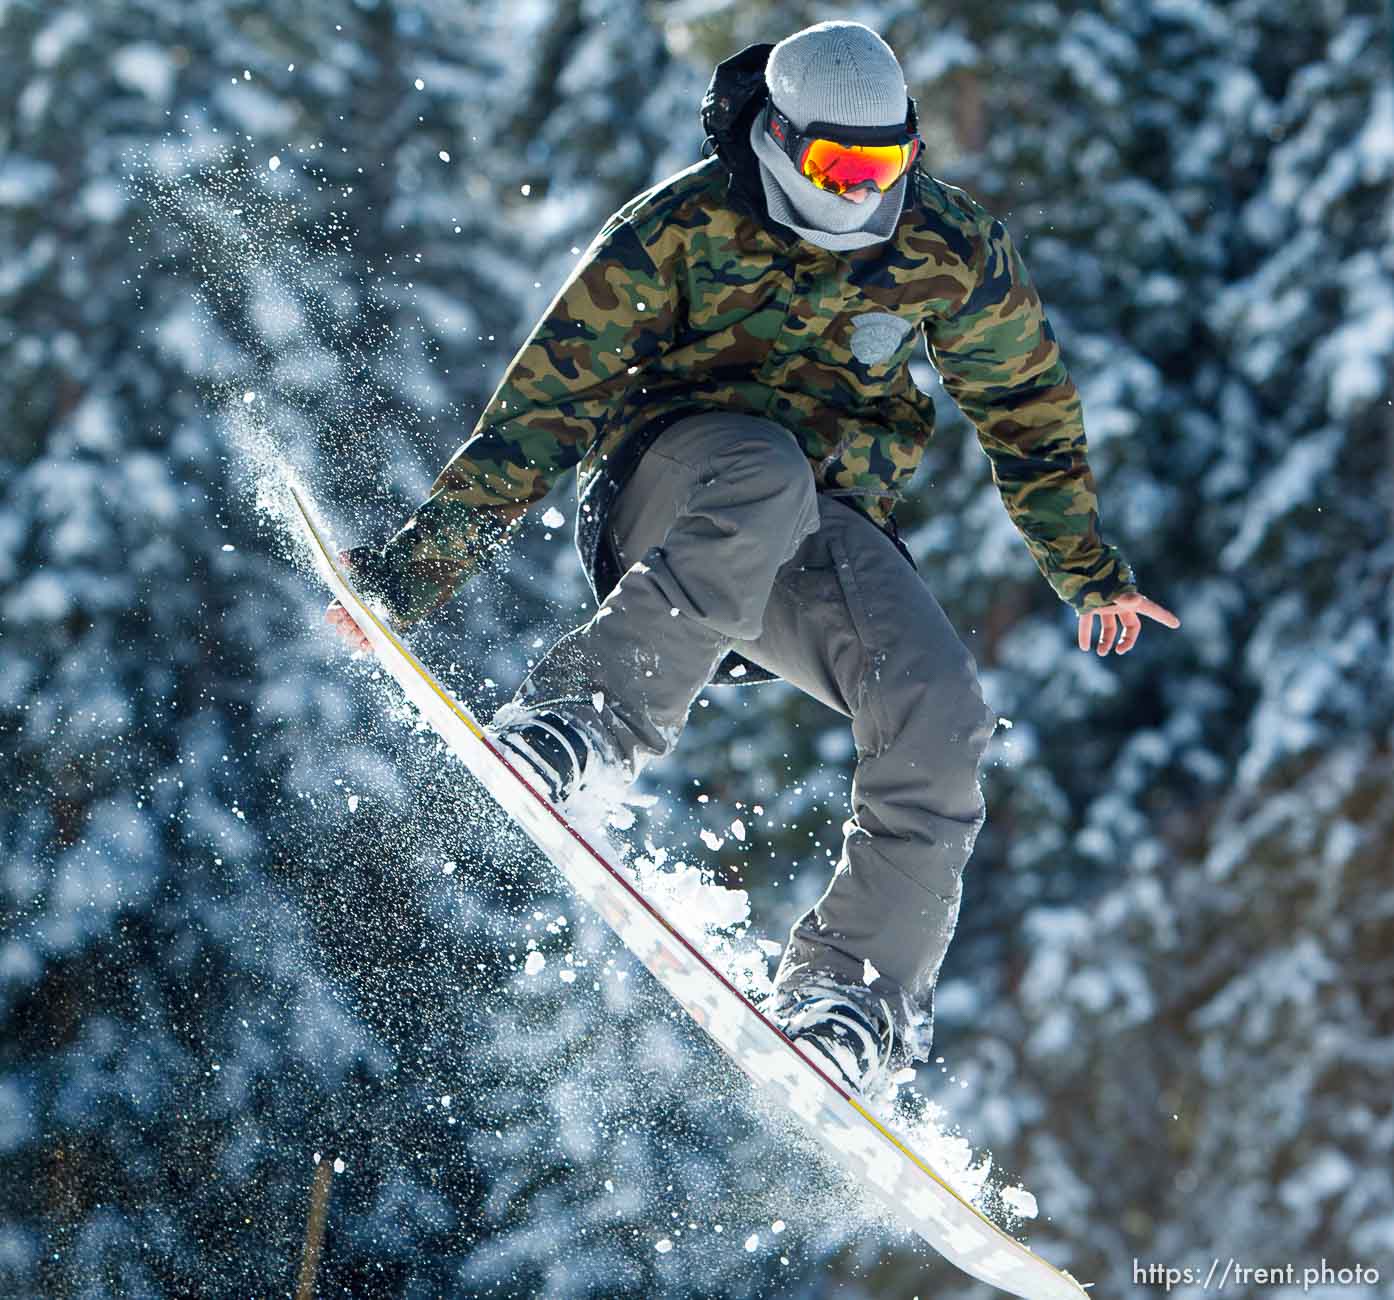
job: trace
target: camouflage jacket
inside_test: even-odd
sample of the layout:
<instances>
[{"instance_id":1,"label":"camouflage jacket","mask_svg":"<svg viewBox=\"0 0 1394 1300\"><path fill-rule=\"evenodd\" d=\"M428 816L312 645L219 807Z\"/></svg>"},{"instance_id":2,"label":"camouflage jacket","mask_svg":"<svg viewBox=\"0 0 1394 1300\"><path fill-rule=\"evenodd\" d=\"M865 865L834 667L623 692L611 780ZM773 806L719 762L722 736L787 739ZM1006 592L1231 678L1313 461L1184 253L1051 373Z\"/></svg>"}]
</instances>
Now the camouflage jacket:
<instances>
[{"instance_id":1,"label":"camouflage jacket","mask_svg":"<svg viewBox=\"0 0 1394 1300\"><path fill-rule=\"evenodd\" d=\"M1128 565L1101 537L1078 394L1025 267L1005 227L963 192L915 168L897 228L889 241L838 254L814 246L768 217L745 131L763 96L756 92L711 156L631 200L604 225L511 363L471 435L437 477L428 498L363 573L399 624L411 623L446 600L564 471L577 466L578 548L598 600L620 577L603 527L608 508L647 445L681 414L718 407L760 415L787 427L805 449L820 490L844 492L875 522L886 524L934 429L934 404L913 384L907 363L921 340L947 391L975 427L1006 508L1047 580L1060 597L1082 611L1135 589ZM769 678L751 670L741 680Z\"/></svg>"}]
</instances>

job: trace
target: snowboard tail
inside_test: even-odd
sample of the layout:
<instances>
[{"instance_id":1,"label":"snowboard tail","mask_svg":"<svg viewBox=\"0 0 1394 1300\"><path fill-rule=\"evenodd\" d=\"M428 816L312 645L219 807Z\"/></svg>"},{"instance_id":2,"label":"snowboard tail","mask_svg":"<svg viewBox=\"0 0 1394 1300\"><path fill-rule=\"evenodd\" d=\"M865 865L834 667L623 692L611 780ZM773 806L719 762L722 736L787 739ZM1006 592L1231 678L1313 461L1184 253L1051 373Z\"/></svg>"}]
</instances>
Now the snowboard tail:
<instances>
[{"instance_id":1,"label":"snowboard tail","mask_svg":"<svg viewBox=\"0 0 1394 1300\"><path fill-rule=\"evenodd\" d=\"M893 1213L897 1220L964 1272L1026 1300L1078 1300L1087 1293L1070 1274L1056 1268L987 1218L825 1070L799 1050L703 953L701 947L665 917L609 858L557 810L533 781L500 751L477 720L434 678L352 585L299 492L290 491L318 571L372 644L377 659L448 747L559 869L574 892L594 908L658 981L762 1091L804 1122L830 1158Z\"/></svg>"}]
</instances>

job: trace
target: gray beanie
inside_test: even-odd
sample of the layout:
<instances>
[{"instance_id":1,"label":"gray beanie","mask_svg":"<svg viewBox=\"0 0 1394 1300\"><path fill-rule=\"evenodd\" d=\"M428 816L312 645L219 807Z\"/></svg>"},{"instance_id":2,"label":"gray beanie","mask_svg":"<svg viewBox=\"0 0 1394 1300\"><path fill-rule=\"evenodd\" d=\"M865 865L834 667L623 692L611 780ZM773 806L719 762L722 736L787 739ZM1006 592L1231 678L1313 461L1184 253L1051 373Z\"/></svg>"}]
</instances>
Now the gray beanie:
<instances>
[{"instance_id":1,"label":"gray beanie","mask_svg":"<svg viewBox=\"0 0 1394 1300\"><path fill-rule=\"evenodd\" d=\"M905 123L908 103L904 75L894 52L873 30L855 21L825 21L796 32L773 47L764 73L773 103L800 130L814 121L852 127L893 127ZM860 205L821 189L802 176L784 151L765 135L761 113L751 127L750 141L760 163L761 178L771 216L819 246L835 250L857 248L886 240L893 232L903 204L907 181L905 177L884 194L872 193Z\"/></svg>"},{"instance_id":2,"label":"gray beanie","mask_svg":"<svg viewBox=\"0 0 1394 1300\"><path fill-rule=\"evenodd\" d=\"M853 127L892 127L904 124L907 113L907 90L903 72L893 51L876 32L858 22L826 21L804 29L774 45L766 66L765 78L775 104L800 131L813 121Z\"/></svg>"}]
</instances>

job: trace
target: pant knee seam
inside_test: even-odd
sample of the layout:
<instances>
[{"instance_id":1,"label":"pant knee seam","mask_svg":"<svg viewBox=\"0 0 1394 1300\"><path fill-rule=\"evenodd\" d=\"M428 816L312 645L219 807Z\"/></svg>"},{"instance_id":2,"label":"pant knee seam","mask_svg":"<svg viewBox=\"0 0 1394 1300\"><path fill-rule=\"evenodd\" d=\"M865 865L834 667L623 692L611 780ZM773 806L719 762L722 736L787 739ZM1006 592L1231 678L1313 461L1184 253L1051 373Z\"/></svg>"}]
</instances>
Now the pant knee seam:
<instances>
[{"instance_id":1,"label":"pant knee seam","mask_svg":"<svg viewBox=\"0 0 1394 1300\"><path fill-rule=\"evenodd\" d=\"M864 846L874 852L879 860L911 884L946 906L954 906L961 898L961 882L962 868L954 872L955 880L960 883L960 892L952 897L946 897L923 882L918 880L879 849L869 836ZM976 821L972 823L964 822L963 825L973 825L981 823Z\"/></svg>"}]
</instances>

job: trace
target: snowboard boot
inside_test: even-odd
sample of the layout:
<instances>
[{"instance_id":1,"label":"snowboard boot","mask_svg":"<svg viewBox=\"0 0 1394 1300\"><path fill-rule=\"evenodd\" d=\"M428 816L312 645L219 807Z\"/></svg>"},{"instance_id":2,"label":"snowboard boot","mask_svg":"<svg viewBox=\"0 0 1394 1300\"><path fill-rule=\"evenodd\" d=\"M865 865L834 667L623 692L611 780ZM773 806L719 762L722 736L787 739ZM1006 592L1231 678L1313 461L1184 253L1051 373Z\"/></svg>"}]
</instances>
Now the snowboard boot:
<instances>
[{"instance_id":1,"label":"snowboard boot","mask_svg":"<svg viewBox=\"0 0 1394 1300\"><path fill-rule=\"evenodd\" d=\"M610 783L623 766L599 730L551 707L534 711L514 705L501 712L503 716L487 729L506 757L522 761L524 776L536 776L552 804L558 805L579 792L600 782Z\"/></svg>"},{"instance_id":2,"label":"snowboard boot","mask_svg":"<svg viewBox=\"0 0 1394 1300\"><path fill-rule=\"evenodd\" d=\"M792 1042L821 1065L833 1067L833 1077L843 1082L855 1094L866 1097L882 1079L891 1061L895 1037L893 1013L887 1001L864 990L856 993L830 978L802 982L796 990L780 999L771 1017Z\"/></svg>"}]
</instances>

